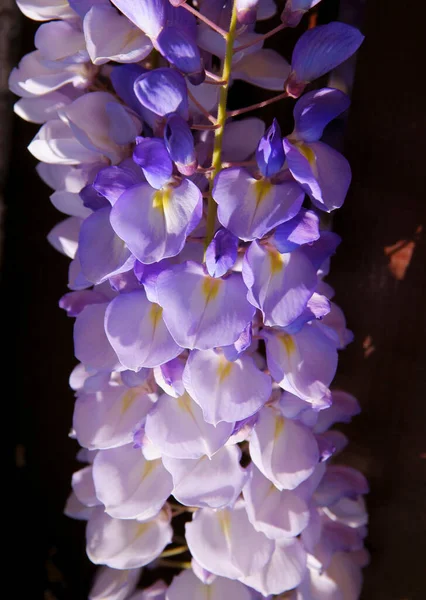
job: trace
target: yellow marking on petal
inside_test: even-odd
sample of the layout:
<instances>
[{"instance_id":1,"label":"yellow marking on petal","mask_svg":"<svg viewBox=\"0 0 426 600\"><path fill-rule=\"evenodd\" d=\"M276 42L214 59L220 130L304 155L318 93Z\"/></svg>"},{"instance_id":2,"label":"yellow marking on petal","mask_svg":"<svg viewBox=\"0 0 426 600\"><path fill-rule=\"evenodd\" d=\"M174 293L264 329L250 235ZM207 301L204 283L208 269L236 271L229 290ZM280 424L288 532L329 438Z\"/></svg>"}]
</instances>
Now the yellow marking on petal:
<instances>
[{"instance_id":1,"label":"yellow marking on petal","mask_svg":"<svg viewBox=\"0 0 426 600\"><path fill-rule=\"evenodd\" d=\"M284 334L279 336L280 341L282 342L288 355L290 356L296 351L296 347L293 336L292 336L288 334Z\"/></svg>"},{"instance_id":2,"label":"yellow marking on petal","mask_svg":"<svg viewBox=\"0 0 426 600\"><path fill-rule=\"evenodd\" d=\"M155 192L152 197L152 204L153 208L163 213L167 208L169 203L172 196L173 189L171 186L167 186Z\"/></svg>"},{"instance_id":3,"label":"yellow marking on petal","mask_svg":"<svg viewBox=\"0 0 426 600\"><path fill-rule=\"evenodd\" d=\"M138 538L144 534L149 528L150 524L148 523L141 523L137 526L136 531L135 538Z\"/></svg>"},{"instance_id":4,"label":"yellow marking on petal","mask_svg":"<svg viewBox=\"0 0 426 600\"><path fill-rule=\"evenodd\" d=\"M132 389L129 389L123 396L121 400L121 414L124 415L130 408L134 402L139 392L136 387Z\"/></svg>"},{"instance_id":5,"label":"yellow marking on petal","mask_svg":"<svg viewBox=\"0 0 426 600\"><path fill-rule=\"evenodd\" d=\"M158 322L161 317L163 309L157 304L153 303L150 309L149 316L150 319L154 330L156 329Z\"/></svg>"},{"instance_id":6,"label":"yellow marking on petal","mask_svg":"<svg viewBox=\"0 0 426 600\"><path fill-rule=\"evenodd\" d=\"M192 415L191 404L190 406L191 401L190 396L186 393L181 396L177 398L178 407L182 410Z\"/></svg>"},{"instance_id":7,"label":"yellow marking on petal","mask_svg":"<svg viewBox=\"0 0 426 600\"><path fill-rule=\"evenodd\" d=\"M234 366L234 363L228 361L222 356L219 364L217 368L217 371L219 382L222 383L228 378Z\"/></svg>"},{"instance_id":8,"label":"yellow marking on petal","mask_svg":"<svg viewBox=\"0 0 426 600\"><path fill-rule=\"evenodd\" d=\"M142 474L142 479L143 479L149 475L154 469L156 465L156 461L151 460L147 460L145 463Z\"/></svg>"},{"instance_id":9,"label":"yellow marking on petal","mask_svg":"<svg viewBox=\"0 0 426 600\"><path fill-rule=\"evenodd\" d=\"M275 439L276 441L283 431L285 424L285 419L280 416L276 418L275 422L274 437L274 441Z\"/></svg>"},{"instance_id":10,"label":"yellow marking on petal","mask_svg":"<svg viewBox=\"0 0 426 600\"><path fill-rule=\"evenodd\" d=\"M230 542L230 538L231 526L230 515L228 511L224 510L219 513L219 524L222 531L228 543Z\"/></svg>"},{"instance_id":11,"label":"yellow marking on petal","mask_svg":"<svg viewBox=\"0 0 426 600\"><path fill-rule=\"evenodd\" d=\"M316 168L316 159L314 151L312 150L310 146L302 142L296 142L295 145L299 151L308 161L312 169L315 170Z\"/></svg>"},{"instance_id":12,"label":"yellow marking on petal","mask_svg":"<svg viewBox=\"0 0 426 600\"><path fill-rule=\"evenodd\" d=\"M222 284L222 280L210 277L205 277L202 284L202 293L204 297L207 304L216 298L219 292L219 290Z\"/></svg>"},{"instance_id":13,"label":"yellow marking on petal","mask_svg":"<svg viewBox=\"0 0 426 600\"><path fill-rule=\"evenodd\" d=\"M264 178L255 181L252 185L253 185L256 199L256 208L260 205L269 193L274 186L270 181L271 180Z\"/></svg>"},{"instance_id":14,"label":"yellow marking on petal","mask_svg":"<svg viewBox=\"0 0 426 600\"><path fill-rule=\"evenodd\" d=\"M268 253L269 253L270 267L271 271L273 275L280 273L284 266L284 257L278 252L274 250L269 250Z\"/></svg>"}]
</instances>

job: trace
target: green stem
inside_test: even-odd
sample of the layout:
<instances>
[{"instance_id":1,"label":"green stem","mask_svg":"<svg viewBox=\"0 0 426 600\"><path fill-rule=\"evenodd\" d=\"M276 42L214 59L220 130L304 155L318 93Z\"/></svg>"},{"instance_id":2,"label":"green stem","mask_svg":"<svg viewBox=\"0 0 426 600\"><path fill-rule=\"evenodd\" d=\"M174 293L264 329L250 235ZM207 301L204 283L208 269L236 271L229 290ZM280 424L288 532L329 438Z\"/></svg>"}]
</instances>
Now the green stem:
<instances>
[{"instance_id":1,"label":"green stem","mask_svg":"<svg viewBox=\"0 0 426 600\"><path fill-rule=\"evenodd\" d=\"M215 132L213 155L212 165L213 167L210 183L207 218L205 247L207 248L214 235L216 218L217 206L216 202L212 199L212 189L214 180L216 176L222 169L222 148L224 129L227 117L227 113L226 109L233 55L233 48L236 35L237 19L237 11L236 0L234 0L233 5L230 27L226 37L226 49L221 80L223 84L220 89L217 119L217 128Z\"/></svg>"}]
</instances>

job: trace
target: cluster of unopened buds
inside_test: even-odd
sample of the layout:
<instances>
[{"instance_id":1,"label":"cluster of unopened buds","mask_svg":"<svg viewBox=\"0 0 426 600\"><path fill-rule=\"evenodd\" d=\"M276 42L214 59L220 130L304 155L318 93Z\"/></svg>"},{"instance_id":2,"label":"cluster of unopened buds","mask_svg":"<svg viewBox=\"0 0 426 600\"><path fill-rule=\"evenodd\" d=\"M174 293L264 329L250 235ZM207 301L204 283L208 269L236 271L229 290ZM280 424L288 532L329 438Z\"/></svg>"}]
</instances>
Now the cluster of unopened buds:
<instances>
[{"instance_id":1,"label":"cluster of unopened buds","mask_svg":"<svg viewBox=\"0 0 426 600\"><path fill-rule=\"evenodd\" d=\"M71 258L68 291L59 303L75 321L75 355L80 362L69 379L76 396L72 434L82 447L78 457L89 465L74 473L65 514L87 521L87 554L101 568L89 597L93 600L246 600L276 596L300 600L356 600L360 592L367 518L363 495L369 490L363 474L333 461L348 440L331 426L348 421L360 410L353 395L328 389L336 372L338 351L353 339L340 308L332 301L333 289L323 281L340 238L322 226L322 215L342 206L351 179L350 167L343 156L320 140L326 125L348 108L349 98L338 89L305 87L353 55L364 37L351 26L336 22L305 30L295 45L290 65L279 53L262 47L268 36L298 24L302 16L319 1L287 0L279 25L264 36L255 32L256 20L272 18L278 10L274 0L207 0L195 2L155 0L17 0L26 16L42 22L35 37L36 50L24 57L10 77L10 88L21 98L14 107L19 116L43 125L28 149L39 160L38 173L54 191L50 200L66 217L48 236L53 246ZM293 131L284 137L276 120L266 126L258 117L239 118L258 104L227 112L227 92L236 78L279 93L261 106L289 97L295 98ZM175 569L170 585L160 580L146 590L135 590L144 567Z\"/></svg>"}]
</instances>

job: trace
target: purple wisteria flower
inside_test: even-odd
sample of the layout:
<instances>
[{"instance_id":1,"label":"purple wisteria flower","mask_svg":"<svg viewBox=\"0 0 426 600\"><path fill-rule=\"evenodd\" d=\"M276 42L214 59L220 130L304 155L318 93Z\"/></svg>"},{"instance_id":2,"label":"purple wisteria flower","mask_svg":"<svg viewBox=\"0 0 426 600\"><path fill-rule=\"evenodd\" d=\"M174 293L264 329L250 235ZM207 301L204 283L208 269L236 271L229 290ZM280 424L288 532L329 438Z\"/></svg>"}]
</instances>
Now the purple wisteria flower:
<instances>
[{"instance_id":1,"label":"purple wisteria flower","mask_svg":"<svg viewBox=\"0 0 426 600\"><path fill-rule=\"evenodd\" d=\"M65 513L86 522L87 556L100 567L89 595L90 600L250 600L285 596L297 600L356 600L360 593L363 566L369 561L363 546L368 519L364 499L369 487L362 473L334 461L349 440L333 426L350 421L360 410L356 398L332 387L339 352L353 339L342 311L334 301L332 288L324 281L341 238L326 227L323 214L342 206L352 176L346 158L321 140L326 126L349 107L349 97L335 88L313 89L301 97L305 87L353 55L364 37L352 26L333 22L303 32L295 45L290 66L280 54L262 46L266 37L295 25L319 1L287 0L280 25L264 35L256 32L256 22L276 15L277 5L271 0L212 0L194 3L184 0L84 0L18 0L23 13L41 23L35 38L35 48L10 75L10 89L19 97L15 113L42 126L28 148L40 162L36 170L53 191L49 200L65 217L47 236L53 247L69 258L68 289L58 302L74 323L74 350L78 362L69 379L76 397L71 435L81 446ZM295 96L293 132L282 132L278 117L266 124L256 117L232 120L259 105L227 111L228 90L236 79L280 93L264 105ZM155 569L170 566L175 570L169 585L156 577ZM137 588L145 565L155 575L149 588Z\"/></svg>"}]
</instances>

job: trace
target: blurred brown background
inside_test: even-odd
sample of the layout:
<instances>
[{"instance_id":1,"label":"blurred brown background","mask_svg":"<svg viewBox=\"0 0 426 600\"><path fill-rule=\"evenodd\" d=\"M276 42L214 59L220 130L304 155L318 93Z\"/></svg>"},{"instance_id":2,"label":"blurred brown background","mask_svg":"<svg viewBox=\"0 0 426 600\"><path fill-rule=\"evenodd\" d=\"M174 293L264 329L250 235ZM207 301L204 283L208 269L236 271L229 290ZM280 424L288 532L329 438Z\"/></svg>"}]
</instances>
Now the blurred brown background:
<instances>
[{"instance_id":1,"label":"blurred brown background","mask_svg":"<svg viewBox=\"0 0 426 600\"><path fill-rule=\"evenodd\" d=\"M333 262L329 281L336 289L336 300L344 310L350 327L357 339L342 355L336 384L358 396L364 412L345 430L352 442L344 458L367 474L372 488L368 500L371 521L368 543L373 562L366 570L362 600L424 600L426 596L426 343L425 339L426 275L426 200L426 118L423 82L425 40L421 4L406 6L397 0L368 0L363 13L362 29L367 37L359 53L350 114L345 133L344 150L353 168L353 183L345 205L335 217L334 228L344 239ZM74 399L68 387L68 375L73 365L72 323L57 307L58 299L66 290L68 260L50 248L45 236L60 217L48 200L50 192L35 175L35 161L25 149L38 128L13 117L11 96L5 91L8 70L24 54L32 50L35 24L19 16L12 0L0 0L0 59L1 175L7 209L3 225L1 312L2 317L3 405L14 413L3 417L3 431L14 433L10 456L15 471L13 496L4 488L8 506L4 518L5 531L10 528L10 539L4 547L17 573L13 578L5 571L16 599L85 600L93 570L84 552L84 525L61 516L75 462L76 443L68 438ZM255 102L260 94L241 84L234 92L230 104L249 104L248 93ZM338 1L324 0L319 19L329 20L337 17ZM278 107L282 123L290 122L292 104ZM360 10L364 3L352 0L350 5ZM291 43L298 32L291 32L286 39ZM279 48L280 40L271 43Z\"/></svg>"}]
</instances>

